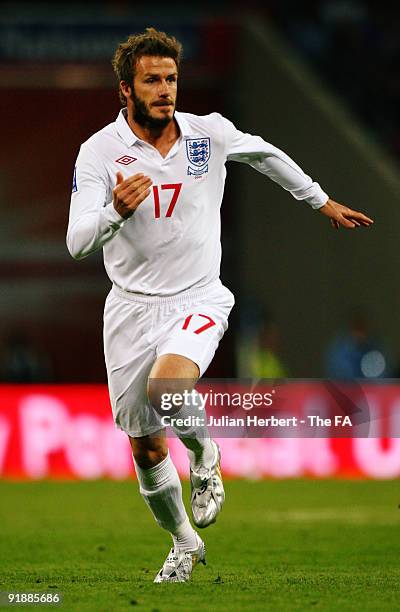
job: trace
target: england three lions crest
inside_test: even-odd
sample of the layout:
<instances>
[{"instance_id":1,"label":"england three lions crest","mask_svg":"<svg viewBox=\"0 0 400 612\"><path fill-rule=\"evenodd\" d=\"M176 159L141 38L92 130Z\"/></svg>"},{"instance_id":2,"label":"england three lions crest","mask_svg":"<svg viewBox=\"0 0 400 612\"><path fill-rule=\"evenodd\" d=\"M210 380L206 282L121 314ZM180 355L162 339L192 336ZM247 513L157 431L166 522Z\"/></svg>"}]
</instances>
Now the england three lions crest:
<instances>
[{"instance_id":1,"label":"england three lions crest","mask_svg":"<svg viewBox=\"0 0 400 612\"><path fill-rule=\"evenodd\" d=\"M186 146L187 157L189 161L189 165L187 171L188 175L200 175L208 172L208 162L210 158L210 140L209 136L204 138L199 138L187 139Z\"/></svg>"}]
</instances>

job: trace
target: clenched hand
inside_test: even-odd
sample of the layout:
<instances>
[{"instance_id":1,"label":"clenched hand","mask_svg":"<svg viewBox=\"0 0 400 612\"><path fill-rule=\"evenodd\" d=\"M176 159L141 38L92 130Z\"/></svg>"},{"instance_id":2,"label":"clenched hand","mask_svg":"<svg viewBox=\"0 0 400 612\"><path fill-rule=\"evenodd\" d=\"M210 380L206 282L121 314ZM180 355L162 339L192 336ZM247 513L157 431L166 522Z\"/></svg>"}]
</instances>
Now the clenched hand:
<instances>
[{"instance_id":1,"label":"clenched hand","mask_svg":"<svg viewBox=\"0 0 400 612\"><path fill-rule=\"evenodd\" d=\"M121 172L117 172L117 180L116 185L113 190L113 205L116 211L125 219L129 218L140 204L150 193L150 187L152 183L151 179L142 173L136 174L124 179Z\"/></svg>"}]
</instances>

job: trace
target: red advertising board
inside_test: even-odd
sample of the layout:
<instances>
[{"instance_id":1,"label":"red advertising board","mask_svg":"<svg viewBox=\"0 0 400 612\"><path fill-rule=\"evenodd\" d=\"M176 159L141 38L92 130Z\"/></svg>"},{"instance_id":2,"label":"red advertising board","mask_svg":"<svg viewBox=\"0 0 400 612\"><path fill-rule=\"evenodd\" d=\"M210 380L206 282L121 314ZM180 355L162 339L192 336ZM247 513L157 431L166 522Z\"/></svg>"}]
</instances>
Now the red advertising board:
<instances>
[{"instance_id":1,"label":"red advertising board","mask_svg":"<svg viewBox=\"0 0 400 612\"><path fill-rule=\"evenodd\" d=\"M120 479L134 476L129 443L126 435L115 428L112 418L107 389L105 385L32 385L28 386L0 385L0 477L24 479L51 478L85 479L104 478ZM371 411L372 437L263 437L223 437L218 439L222 452L222 466L227 476L256 478L269 477L279 478L294 477L349 477L386 479L400 477L400 384L375 384L368 387L368 399ZM169 441L170 450L179 472L185 478L188 474L188 462L184 446L173 436ZM307 382L308 397L303 387L291 391L299 406L320 389Z\"/></svg>"}]
</instances>

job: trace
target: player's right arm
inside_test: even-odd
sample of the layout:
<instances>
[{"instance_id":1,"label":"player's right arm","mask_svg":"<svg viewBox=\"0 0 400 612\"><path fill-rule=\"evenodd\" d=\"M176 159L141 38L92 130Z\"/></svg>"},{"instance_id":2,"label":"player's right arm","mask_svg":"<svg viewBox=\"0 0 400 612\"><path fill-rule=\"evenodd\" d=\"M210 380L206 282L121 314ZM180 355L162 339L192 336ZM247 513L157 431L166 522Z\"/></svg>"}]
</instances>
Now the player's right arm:
<instances>
[{"instance_id":1,"label":"player's right arm","mask_svg":"<svg viewBox=\"0 0 400 612\"><path fill-rule=\"evenodd\" d=\"M126 221L133 213L136 208L148 195L151 182L149 178L138 174L124 180L122 174L118 171L115 185L110 185L109 177L104 165L89 145L83 145L78 156L75 169L67 236L67 246L70 253L75 259L81 259L98 250L118 233Z\"/></svg>"}]
</instances>

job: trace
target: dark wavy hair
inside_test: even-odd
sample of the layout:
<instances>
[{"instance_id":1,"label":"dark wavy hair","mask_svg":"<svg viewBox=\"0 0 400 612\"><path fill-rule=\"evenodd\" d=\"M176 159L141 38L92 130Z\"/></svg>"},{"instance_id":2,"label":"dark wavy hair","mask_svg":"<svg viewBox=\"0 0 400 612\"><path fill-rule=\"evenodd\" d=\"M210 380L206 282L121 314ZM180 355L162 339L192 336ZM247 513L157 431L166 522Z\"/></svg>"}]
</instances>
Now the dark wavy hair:
<instances>
[{"instance_id":1,"label":"dark wavy hair","mask_svg":"<svg viewBox=\"0 0 400 612\"><path fill-rule=\"evenodd\" d=\"M159 31L149 26L143 33L131 35L125 42L119 44L112 60L112 66L119 82L126 81L132 88L135 74L135 70L138 59L143 56L171 57L179 68L182 55L182 45L174 36L169 36L164 32ZM119 98L124 107L126 104L126 99L119 87Z\"/></svg>"}]
</instances>

